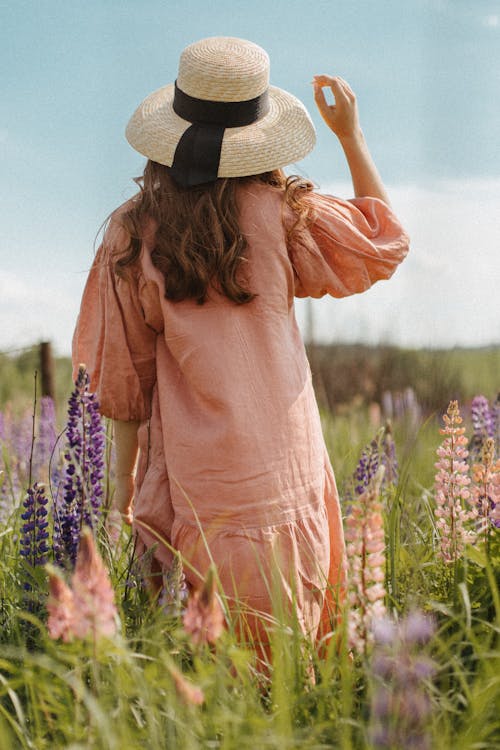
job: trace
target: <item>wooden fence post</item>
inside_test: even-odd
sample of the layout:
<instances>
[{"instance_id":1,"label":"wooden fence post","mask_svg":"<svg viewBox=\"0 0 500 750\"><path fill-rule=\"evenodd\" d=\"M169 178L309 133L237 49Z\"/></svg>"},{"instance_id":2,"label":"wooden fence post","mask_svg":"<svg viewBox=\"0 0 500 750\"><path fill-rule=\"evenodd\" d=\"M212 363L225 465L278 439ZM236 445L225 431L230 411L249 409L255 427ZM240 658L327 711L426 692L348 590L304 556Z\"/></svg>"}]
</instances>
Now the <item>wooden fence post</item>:
<instances>
[{"instance_id":1,"label":"wooden fence post","mask_svg":"<svg viewBox=\"0 0 500 750\"><path fill-rule=\"evenodd\" d=\"M41 396L49 396L55 401L55 387L54 364L52 352L51 342L40 342L40 359L41 381Z\"/></svg>"}]
</instances>

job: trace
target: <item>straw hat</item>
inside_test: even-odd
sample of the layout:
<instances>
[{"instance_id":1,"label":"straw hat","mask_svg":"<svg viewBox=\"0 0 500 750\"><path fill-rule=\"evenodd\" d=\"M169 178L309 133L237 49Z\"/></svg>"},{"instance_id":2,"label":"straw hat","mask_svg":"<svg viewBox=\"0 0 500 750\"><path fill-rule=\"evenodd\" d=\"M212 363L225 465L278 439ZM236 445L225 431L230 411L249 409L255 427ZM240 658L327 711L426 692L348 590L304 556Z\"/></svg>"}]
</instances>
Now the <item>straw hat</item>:
<instances>
[{"instance_id":1,"label":"straw hat","mask_svg":"<svg viewBox=\"0 0 500 750\"><path fill-rule=\"evenodd\" d=\"M176 182L185 187L212 181L219 177L249 176L273 170L299 160L311 151L315 143L315 131L307 110L297 98L281 89L269 85L269 59L265 50L251 42L231 37L211 37L189 45L181 54L177 81L150 94L135 111L126 129L126 137L131 146L149 159L169 167Z\"/></svg>"}]
</instances>

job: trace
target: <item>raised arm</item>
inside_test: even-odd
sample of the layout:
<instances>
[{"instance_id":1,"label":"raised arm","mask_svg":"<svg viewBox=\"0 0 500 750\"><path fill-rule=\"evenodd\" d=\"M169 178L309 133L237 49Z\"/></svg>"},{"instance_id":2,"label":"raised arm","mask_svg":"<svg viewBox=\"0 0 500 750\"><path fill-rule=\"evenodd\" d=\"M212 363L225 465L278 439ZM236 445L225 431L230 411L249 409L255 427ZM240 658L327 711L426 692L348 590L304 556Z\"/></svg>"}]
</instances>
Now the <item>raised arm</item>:
<instances>
[{"instance_id":1,"label":"raised arm","mask_svg":"<svg viewBox=\"0 0 500 750\"><path fill-rule=\"evenodd\" d=\"M319 110L326 124L337 136L344 151L350 171L354 190L356 197L374 197L383 200L386 204L390 205L387 193L370 153L360 126L356 98L354 93L347 82L341 78L324 75L318 75L313 78L314 98ZM328 86L333 94L335 102L332 106L327 103L323 89Z\"/></svg>"}]
</instances>

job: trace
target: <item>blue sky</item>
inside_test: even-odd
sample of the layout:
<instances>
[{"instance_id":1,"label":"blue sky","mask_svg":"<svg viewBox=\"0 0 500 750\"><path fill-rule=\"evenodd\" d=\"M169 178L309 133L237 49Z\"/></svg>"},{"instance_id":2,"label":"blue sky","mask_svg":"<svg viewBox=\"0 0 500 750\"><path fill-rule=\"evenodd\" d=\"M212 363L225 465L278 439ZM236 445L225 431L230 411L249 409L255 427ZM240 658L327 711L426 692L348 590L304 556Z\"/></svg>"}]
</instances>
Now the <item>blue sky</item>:
<instances>
[{"instance_id":1,"label":"blue sky","mask_svg":"<svg viewBox=\"0 0 500 750\"><path fill-rule=\"evenodd\" d=\"M127 145L123 134L128 118L146 94L175 78L179 53L185 45L206 35L237 35L260 43L271 55L271 82L296 94L309 108L319 133L315 151L292 170L308 174L326 191L351 196L348 176L338 144L315 112L309 82L314 73L342 74L357 92L363 129L397 210L413 236L412 254L391 282L352 300L316 304L317 335L325 340L354 338L374 342L386 338L411 346L499 342L498 264L500 169L500 1L390 0L348 2L283 0L244 2L186 0L182 2L151 0L17 1L2 6L0 28L1 95L0 100L0 222L0 350L48 337L54 340L60 352L67 352L96 232L107 214L133 192L131 177L141 172L144 160ZM402 312L395 320L394 307Z\"/></svg>"}]
</instances>

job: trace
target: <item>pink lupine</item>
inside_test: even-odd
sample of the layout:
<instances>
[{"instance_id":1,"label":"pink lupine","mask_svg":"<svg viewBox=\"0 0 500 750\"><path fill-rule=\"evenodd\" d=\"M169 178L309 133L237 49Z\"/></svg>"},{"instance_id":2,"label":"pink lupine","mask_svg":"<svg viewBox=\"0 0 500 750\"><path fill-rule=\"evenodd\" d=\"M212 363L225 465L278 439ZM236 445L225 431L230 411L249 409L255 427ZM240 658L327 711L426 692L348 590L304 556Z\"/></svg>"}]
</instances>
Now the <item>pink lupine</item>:
<instances>
[{"instance_id":1,"label":"pink lupine","mask_svg":"<svg viewBox=\"0 0 500 750\"><path fill-rule=\"evenodd\" d=\"M200 705L204 702L205 698L204 694L201 688L189 682L177 668L172 665L169 667L169 671L172 677L177 694L185 703L195 705Z\"/></svg>"},{"instance_id":2,"label":"pink lupine","mask_svg":"<svg viewBox=\"0 0 500 750\"><path fill-rule=\"evenodd\" d=\"M487 545L492 525L497 526L496 520L497 510L500 503L500 459L495 460L495 440L490 437L485 441L480 458L480 463L475 463L472 468L472 475L473 483L471 487L472 500L477 510L478 518L477 531L478 535Z\"/></svg>"},{"instance_id":3,"label":"pink lupine","mask_svg":"<svg viewBox=\"0 0 500 750\"><path fill-rule=\"evenodd\" d=\"M212 566L208 571L202 590L195 591L189 599L183 615L183 627L197 646L205 643L214 644L221 634L224 628L224 617L221 606L216 594L216 583Z\"/></svg>"},{"instance_id":4,"label":"pink lupine","mask_svg":"<svg viewBox=\"0 0 500 750\"><path fill-rule=\"evenodd\" d=\"M439 470L435 476L436 524L440 540L440 548L438 554L445 563L457 562L464 550L466 544L475 542L475 533L471 525L477 514L475 508L471 506L470 480L467 461L467 440L465 436L457 401L451 401L443 418L445 425L439 432L446 437L437 451L439 459L434 466Z\"/></svg>"},{"instance_id":5,"label":"pink lupine","mask_svg":"<svg viewBox=\"0 0 500 750\"><path fill-rule=\"evenodd\" d=\"M348 595L349 605L348 634L350 647L358 651L365 651L372 640L372 622L384 616L385 612L385 539L380 488L384 473L384 467L379 467L378 471L368 487L353 504L345 525L346 545L348 569Z\"/></svg>"},{"instance_id":6,"label":"pink lupine","mask_svg":"<svg viewBox=\"0 0 500 750\"><path fill-rule=\"evenodd\" d=\"M110 637L116 633L118 616L114 600L114 592L105 566L97 550L92 532L86 527L82 533L77 556L75 571L72 577L70 588L53 569L49 567L49 579L50 595L48 607L49 614L48 629L50 637L56 639L60 637L66 642L76 638L83 639L91 635L94 640L103 636Z\"/></svg>"},{"instance_id":7,"label":"pink lupine","mask_svg":"<svg viewBox=\"0 0 500 750\"><path fill-rule=\"evenodd\" d=\"M60 638L65 642L71 641L74 636L74 632L73 628L75 619L74 602L73 592L66 583L59 572L51 566L47 566L49 578L49 597L47 605L48 615L48 621L47 625L50 638L56 640Z\"/></svg>"}]
</instances>

